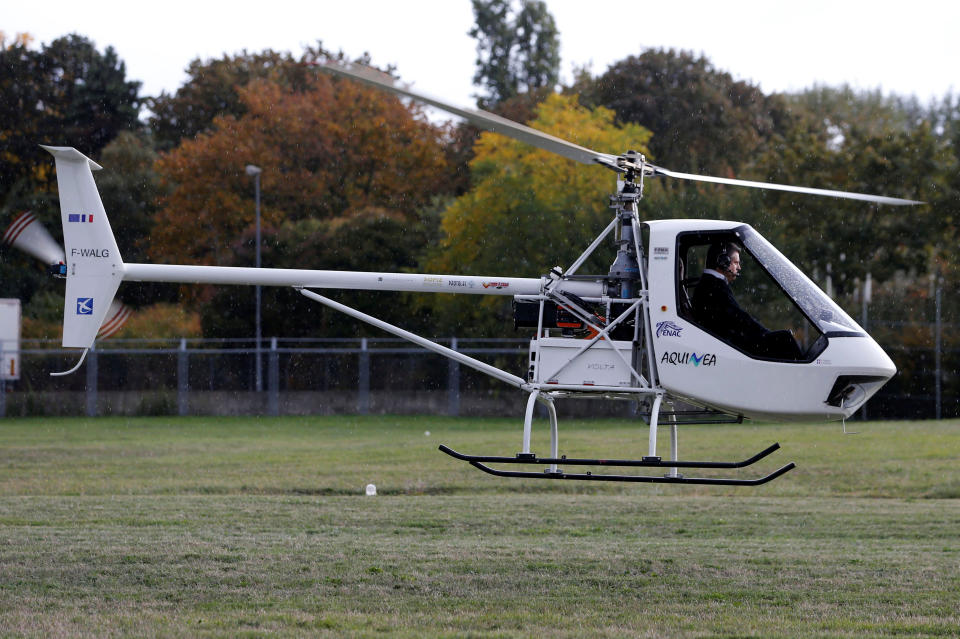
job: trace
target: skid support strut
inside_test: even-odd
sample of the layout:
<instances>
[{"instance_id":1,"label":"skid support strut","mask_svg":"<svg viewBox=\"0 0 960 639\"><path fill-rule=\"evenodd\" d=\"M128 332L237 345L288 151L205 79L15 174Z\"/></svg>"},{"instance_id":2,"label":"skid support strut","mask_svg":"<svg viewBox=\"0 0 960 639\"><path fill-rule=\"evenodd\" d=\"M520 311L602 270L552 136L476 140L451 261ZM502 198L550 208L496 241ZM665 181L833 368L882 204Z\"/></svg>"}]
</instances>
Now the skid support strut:
<instances>
[{"instance_id":1,"label":"skid support strut","mask_svg":"<svg viewBox=\"0 0 960 639\"><path fill-rule=\"evenodd\" d=\"M536 458L534 454L530 452L530 444L534 411L537 400L545 406L549 415L551 430L551 458L559 457L558 430L557 415L553 399L548 395L543 394L538 391L534 391L529 394L526 408L522 444L522 451L516 458ZM557 472L557 467L555 463L550 465L545 472L552 473Z\"/></svg>"}]
</instances>

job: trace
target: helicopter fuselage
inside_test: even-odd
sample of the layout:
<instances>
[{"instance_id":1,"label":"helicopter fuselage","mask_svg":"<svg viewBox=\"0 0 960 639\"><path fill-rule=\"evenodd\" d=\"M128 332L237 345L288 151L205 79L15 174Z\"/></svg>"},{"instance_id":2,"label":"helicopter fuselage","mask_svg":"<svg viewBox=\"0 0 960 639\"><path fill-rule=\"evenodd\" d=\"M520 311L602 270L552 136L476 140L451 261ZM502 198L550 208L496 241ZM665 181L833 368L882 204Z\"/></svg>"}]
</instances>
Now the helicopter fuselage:
<instances>
[{"instance_id":1,"label":"helicopter fuselage","mask_svg":"<svg viewBox=\"0 0 960 639\"><path fill-rule=\"evenodd\" d=\"M896 372L896 366L877 343L811 281L748 226L736 222L693 220L663 220L644 223L648 233L647 266L652 342L659 383L668 393L698 404L755 419L796 420L822 419L835 420L849 417ZM751 352L713 334L708 318L694 316L685 299L703 264L693 264L694 248L727 239L743 244L744 253L757 246L751 267L764 270L770 277L758 287L765 287L768 298L779 295L783 304L793 306L793 321L804 325L783 327L806 335L799 358L778 359Z\"/></svg>"}]
</instances>

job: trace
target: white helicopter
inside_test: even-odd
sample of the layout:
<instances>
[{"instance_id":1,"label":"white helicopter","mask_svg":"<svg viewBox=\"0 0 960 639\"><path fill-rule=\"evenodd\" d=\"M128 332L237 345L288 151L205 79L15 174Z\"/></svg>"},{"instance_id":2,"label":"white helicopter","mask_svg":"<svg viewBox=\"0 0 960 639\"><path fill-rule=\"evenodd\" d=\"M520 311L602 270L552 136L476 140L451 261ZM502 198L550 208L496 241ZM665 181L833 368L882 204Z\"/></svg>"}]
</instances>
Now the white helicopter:
<instances>
[{"instance_id":1,"label":"white helicopter","mask_svg":"<svg viewBox=\"0 0 960 639\"><path fill-rule=\"evenodd\" d=\"M645 178L664 177L788 191L894 205L918 204L912 200L677 173L649 163L637 152L614 155L596 152L484 111L456 107L404 86L385 73L357 65L329 62L317 66L319 70L355 80L446 110L486 130L497 132L581 163L601 165L618 173L613 219L566 271L558 267L539 278L308 270L123 263L91 173L101 167L71 147L43 147L55 156L67 259L53 268L66 282L63 346L86 349L72 372L79 367L106 316L113 297L122 281L291 286L308 298L484 373L528 393L520 453L513 456L468 456L441 445L440 450L496 476L578 480L737 485L760 485L793 469L792 463L757 479L682 476L680 468L741 469L779 449L778 443L740 462L683 461L678 459L677 428L691 411L661 410L678 400L704 409L698 420L708 419L841 420L858 410L897 370L894 364L877 343L807 277L750 226L736 222L692 220L641 221L638 212ZM517 325L536 329L530 344L528 369L517 376L330 299L310 289L352 289L513 296ZM769 279L769 288L788 304L803 325L793 331L807 335L792 356L758 354L722 338L692 314L688 298L698 277L689 278L706 249L730 242ZM569 397L630 400L648 408L648 454L638 459L580 459L559 455L556 399ZM545 405L551 426L550 456L540 458L529 450L536 402ZM581 274L580 268L604 241L611 236L618 254L607 274ZM558 465L668 469L664 476L563 471ZM671 427L671 454L667 460L657 455L658 421L665 416ZM542 472L500 470L490 464L547 466Z\"/></svg>"}]
</instances>

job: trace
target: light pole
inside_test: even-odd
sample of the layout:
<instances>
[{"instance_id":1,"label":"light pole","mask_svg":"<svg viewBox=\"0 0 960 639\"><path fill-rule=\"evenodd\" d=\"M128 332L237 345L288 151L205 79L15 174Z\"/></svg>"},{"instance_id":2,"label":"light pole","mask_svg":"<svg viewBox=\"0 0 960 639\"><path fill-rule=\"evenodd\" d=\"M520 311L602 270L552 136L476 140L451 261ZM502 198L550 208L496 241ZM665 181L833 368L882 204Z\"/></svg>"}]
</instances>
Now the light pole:
<instances>
[{"instance_id":1,"label":"light pole","mask_svg":"<svg viewBox=\"0 0 960 639\"><path fill-rule=\"evenodd\" d=\"M247 175L254 178L255 194L255 268L261 268L261 262L260 183L261 168L254 165L247 165L245 169ZM263 388L262 382L261 347L261 286L256 284L255 291L255 314L256 364L255 379L256 391L261 392Z\"/></svg>"}]
</instances>

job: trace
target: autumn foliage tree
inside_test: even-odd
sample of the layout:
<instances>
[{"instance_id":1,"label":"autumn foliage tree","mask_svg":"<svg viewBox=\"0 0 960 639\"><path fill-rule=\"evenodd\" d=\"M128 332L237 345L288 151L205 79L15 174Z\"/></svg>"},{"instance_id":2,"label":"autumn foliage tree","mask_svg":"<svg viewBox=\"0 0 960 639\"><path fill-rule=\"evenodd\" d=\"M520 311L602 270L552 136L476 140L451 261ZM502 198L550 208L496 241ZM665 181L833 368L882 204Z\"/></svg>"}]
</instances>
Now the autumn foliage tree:
<instances>
[{"instance_id":1,"label":"autumn foliage tree","mask_svg":"<svg viewBox=\"0 0 960 639\"><path fill-rule=\"evenodd\" d=\"M347 217L373 206L404 216L412 216L442 189L444 161L438 130L427 122L418 109L382 92L324 76L313 76L303 90L290 89L270 80L257 80L238 91L246 111L241 117L230 115L215 117L212 130L185 141L159 159L156 168L171 191L162 200L151 242L151 253L167 261L191 263L234 264L232 245L254 221L253 184L243 169L250 163L262 168L262 220L267 227L308 218L325 219Z\"/></svg>"},{"instance_id":2,"label":"autumn foliage tree","mask_svg":"<svg viewBox=\"0 0 960 639\"><path fill-rule=\"evenodd\" d=\"M314 72L304 63L321 54L319 49L309 49L299 61L294 59L290 53L276 52L268 49L261 52L252 53L247 51L210 60L193 59L186 70L188 80L174 93L163 92L159 96L148 98L146 102L152 114L149 121L158 150L170 150L182 140L192 138L211 127L216 117L226 115L242 116L246 111L246 105L241 97L241 89L256 79L271 79L287 87L302 89Z\"/></svg>"}]
</instances>

